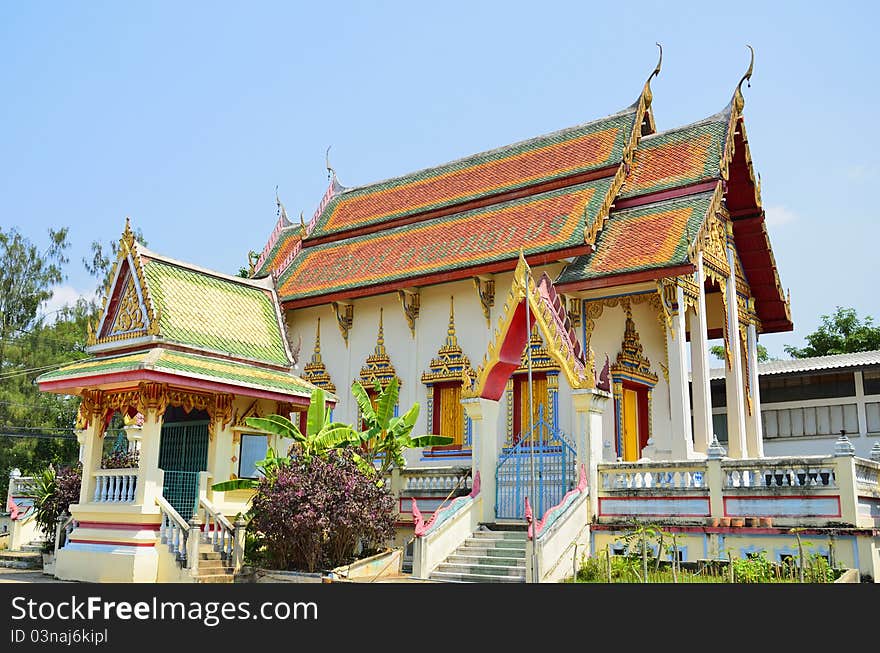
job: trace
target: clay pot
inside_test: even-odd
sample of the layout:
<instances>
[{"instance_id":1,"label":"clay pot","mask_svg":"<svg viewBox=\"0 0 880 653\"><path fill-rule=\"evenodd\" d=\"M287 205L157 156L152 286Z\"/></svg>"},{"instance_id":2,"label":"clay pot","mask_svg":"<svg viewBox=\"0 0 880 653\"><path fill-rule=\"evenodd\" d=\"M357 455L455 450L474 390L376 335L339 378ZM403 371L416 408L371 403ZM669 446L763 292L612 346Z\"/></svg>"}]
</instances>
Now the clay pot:
<instances>
[{"instance_id":1,"label":"clay pot","mask_svg":"<svg viewBox=\"0 0 880 653\"><path fill-rule=\"evenodd\" d=\"M773 521L771 517L761 517L760 519L759 517L760 526L763 527L771 527L772 525L772 521Z\"/></svg>"},{"instance_id":2,"label":"clay pot","mask_svg":"<svg viewBox=\"0 0 880 653\"><path fill-rule=\"evenodd\" d=\"M731 526L736 527L743 527L745 524L745 519L741 517L737 517L735 518L731 518Z\"/></svg>"},{"instance_id":3,"label":"clay pot","mask_svg":"<svg viewBox=\"0 0 880 653\"><path fill-rule=\"evenodd\" d=\"M720 525L725 527L729 527L731 524L731 518L727 517L722 517L724 518L720 518Z\"/></svg>"},{"instance_id":4,"label":"clay pot","mask_svg":"<svg viewBox=\"0 0 880 653\"><path fill-rule=\"evenodd\" d=\"M747 527L757 527L761 524L759 518L755 517L749 517L744 520Z\"/></svg>"},{"instance_id":5,"label":"clay pot","mask_svg":"<svg viewBox=\"0 0 880 653\"><path fill-rule=\"evenodd\" d=\"M706 520L706 525L712 527L717 527L721 524L721 519L717 517L708 517Z\"/></svg>"}]
</instances>

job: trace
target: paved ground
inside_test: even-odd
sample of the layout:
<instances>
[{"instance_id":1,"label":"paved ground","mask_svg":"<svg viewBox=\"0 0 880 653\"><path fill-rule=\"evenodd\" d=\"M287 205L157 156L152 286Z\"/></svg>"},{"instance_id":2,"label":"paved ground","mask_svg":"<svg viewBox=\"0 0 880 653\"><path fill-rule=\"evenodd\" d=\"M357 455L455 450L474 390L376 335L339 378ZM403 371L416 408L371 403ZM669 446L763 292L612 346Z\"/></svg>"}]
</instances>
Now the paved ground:
<instances>
[{"instance_id":1,"label":"paved ground","mask_svg":"<svg viewBox=\"0 0 880 653\"><path fill-rule=\"evenodd\" d=\"M66 583L70 581L61 581L47 574L43 574L41 570L35 569L26 569L6 568L0 567L0 583Z\"/></svg>"}]
</instances>

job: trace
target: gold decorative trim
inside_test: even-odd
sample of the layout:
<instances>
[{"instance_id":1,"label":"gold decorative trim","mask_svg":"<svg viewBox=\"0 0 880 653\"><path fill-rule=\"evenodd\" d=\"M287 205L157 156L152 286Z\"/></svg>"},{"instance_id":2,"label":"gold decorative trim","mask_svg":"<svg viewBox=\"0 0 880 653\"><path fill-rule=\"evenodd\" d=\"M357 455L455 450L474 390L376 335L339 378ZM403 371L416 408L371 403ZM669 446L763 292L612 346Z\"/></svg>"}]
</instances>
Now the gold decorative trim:
<instances>
[{"instance_id":1,"label":"gold decorative trim","mask_svg":"<svg viewBox=\"0 0 880 653\"><path fill-rule=\"evenodd\" d=\"M501 348L512 325L516 310L521 302L527 301L537 329L547 342L549 355L558 362L572 389L593 388L595 384L593 355L591 350L586 349L586 361L582 362L577 359L560 332L557 322L558 318L541 298L528 266L521 250L508 295L500 315L486 354L476 371L476 378L473 387L463 391L462 397L480 397L491 372L495 365L500 362Z\"/></svg>"},{"instance_id":2,"label":"gold decorative trim","mask_svg":"<svg viewBox=\"0 0 880 653\"><path fill-rule=\"evenodd\" d=\"M153 304L146 281L143 264L138 245L130 225L130 218L126 217L126 222L117 250L117 258L112 267L102 300L101 318L96 328L88 323L88 346L150 335L160 335L160 312ZM109 301L117 284L128 284L130 279L132 284L130 287L120 288L120 302L115 316L108 315ZM130 313L135 310L130 301L129 290L134 290L134 299L137 303L137 310L141 317L135 321ZM123 262L128 262L128 275L117 274ZM116 317L110 329L106 326L111 317ZM120 318L120 313L125 310L127 317ZM120 329L127 324L132 328L125 330ZM145 315L147 323L142 323ZM100 336L105 330L107 335ZM141 293L138 301L138 289Z\"/></svg>"},{"instance_id":3,"label":"gold decorative trim","mask_svg":"<svg viewBox=\"0 0 880 653\"><path fill-rule=\"evenodd\" d=\"M666 336L667 324L667 316L659 292L649 292L638 294L587 300L584 311L586 321L585 326L586 334L585 349L590 351L590 340L597 321L603 313L605 308L622 307L625 311L632 305L647 303L654 311L663 334L662 338L666 363L657 362L668 384L668 345Z\"/></svg>"},{"instance_id":4,"label":"gold decorative trim","mask_svg":"<svg viewBox=\"0 0 880 653\"><path fill-rule=\"evenodd\" d=\"M628 304L625 308L626 318L624 336L621 343L621 350L617 353L616 363L610 367L610 372L615 383L619 383L622 377L631 378L646 385L653 386L658 382L658 376L652 372L650 360L644 355L642 346L631 312L631 308Z\"/></svg>"},{"instance_id":5,"label":"gold decorative trim","mask_svg":"<svg viewBox=\"0 0 880 653\"><path fill-rule=\"evenodd\" d=\"M383 309L380 307L379 325L376 344L373 353L367 357L366 364L361 368L358 380L366 390L373 389L377 384L384 390L397 375L396 371L391 361L384 344L383 313ZM402 382L398 376L398 383L402 386Z\"/></svg>"},{"instance_id":6,"label":"gold decorative trim","mask_svg":"<svg viewBox=\"0 0 880 653\"><path fill-rule=\"evenodd\" d=\"M431 360L428 371L421 374L421 382L427 384L448 381L461 381L466 387L470 387L475 376L469 358L464 354L457 340L454 318L454 297L450 296L450 313L446 340L440 348L436 357Z\"/></svg>"},{"instance_id":7,"label":"gold decorative trim","mask_svg":"<svg viewBox=\"0 0 880 653\"><path fill-rule=\"evenodd\" d=\"M521 358L520 366L514 371L514 374L528 373L528 351L531 350L532 364L532 372L548 372L558 373L561 367L555 362L538 331L537 327L533 325L527 349L523 351Z\"/></svg>"},{"instance_id":8,"label":"gold decorative trim","mask_svg":"<svg viewBox=\"0 0 880 653\"><path fill-rule=\"evenodd\" d=\"M320 334L320 317L317 321L315 345L314 350L309 363L304 366L302 378L330 393L336 394L336 387L327 371L321 355Z\"/></svg>"},{"instance_id":9,"label":"gold decorative trim","mask_svg":"<svg viewBox=\"0 0 880 653\"><path fill-rule=\"evenodd\" d=\"M337 324L344 340L346 347L348 346L348 339L349 333L353 325L353 304L340 302L331 302L336 318Z\"/></svg>"},{"instance_id":10,"label":"gold decorative trim","mask_svg":"<svg viewBox=\"0 0 880 653\"><path fill-rule=\"evenodd\" d=\"M572 327L577 329L581 324L581 299L577 297L571 296L566 299L566 308Z\"/></svg>"},{"instance_id":11,"label":"gold decorative trim","mask_svg":"<svg viewBox=\"0 0 880 653\"><path fill-rule=\"evenodd\" d=\"M413 338L415 337L415 320L419 317L420 309L420 292L418 288L415 289L406 289L398 290L398 296L402 304L403 311Z\"/></svg>"},{"instance_id":12,"label":"gold decorative trim","mask_svg":"<svg viewBox=\"0 0 880 653\"><path fill-rule=\"evenodd\" d=\"M494 306L495 292L495 282L493 276L480 276L472 278L484 316L487 322L487 326L491 327L491 316L490 309Z\"/></svg>"}]
</instances>

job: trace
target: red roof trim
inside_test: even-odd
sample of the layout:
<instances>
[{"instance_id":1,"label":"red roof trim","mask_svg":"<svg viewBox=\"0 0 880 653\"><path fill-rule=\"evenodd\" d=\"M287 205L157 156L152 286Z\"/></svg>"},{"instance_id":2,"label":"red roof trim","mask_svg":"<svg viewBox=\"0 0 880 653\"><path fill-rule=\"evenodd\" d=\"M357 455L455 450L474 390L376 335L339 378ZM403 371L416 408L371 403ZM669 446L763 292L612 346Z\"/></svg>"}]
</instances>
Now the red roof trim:
<instances>
[{"instance_id":1,"label":"red roof trim","mask_svg":"<svg viewBox=\"0 0 880 653\"><path fill-rule=\"evenodd\" d=\"M619 211L625 209L661 201L714 190L718 180L712 179L707 181L699 182L679 187L652 192L623 199L614 202L613 211Z\"/></svg>"},{"instance_id":2,"label":"red roof trim","mask_svg":"<svg viewBox=\"0 0 880 653\"><path fill-rule=\"evenodd\" d=\"M654 280L667 277L693 273L695 266L690 263L677 266L625 273L555 285L558 292L569 292L614 286Z\"/></svg>"}]
</instances>

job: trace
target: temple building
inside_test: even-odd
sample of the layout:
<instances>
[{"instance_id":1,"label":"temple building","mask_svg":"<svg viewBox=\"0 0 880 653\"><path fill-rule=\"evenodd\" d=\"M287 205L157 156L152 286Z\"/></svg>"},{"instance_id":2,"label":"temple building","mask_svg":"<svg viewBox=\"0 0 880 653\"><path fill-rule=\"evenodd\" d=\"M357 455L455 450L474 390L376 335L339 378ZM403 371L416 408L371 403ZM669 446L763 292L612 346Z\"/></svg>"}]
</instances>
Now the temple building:
<instances>
[{"instance_id":1,"label":"temple building","mask_svg":"<svg viewBox=\"0 0 880 653\"><path fill-rule=\"evenodd\" d=\"M83 395L79 423L84 471L83 491L56 563L61 578L169 581L187 576L164 562L168 549L183 570L199 552L181 545L194 511L219 534L224 555L232 551L233 516L245 507L248 494L211 492L210 482L256 475L252 463L278 442L245 426L246 416L303 413L314 386L327 390L335 421L360 423L350 384L358 380L373 396L397 378L401 413L417 402L421 410L414 434L449 435L453 444L408 451L406 469L395 473L401 521L415 532L413 574L441 578L444 561L471 533L495 524L529 524L528 543L543 552L524 564L523 578L558 578L559 561L576 544L599 547L614 539L623 518L662 516L678 523L694 557L718 555L718 540L776 536L788 546L784 528L732 531L715 518L771 514L785 525L844 523L852 530L849 562L876 578L880 505L876 462L854 458L840 441L831 460L788 464L808 471L784 489L757 486L765 456L757 373L757 346L760 335L793 330L790 307L774 258L745 126L742 84L751 77L752 64L720 111L692 124L659 131L654 121L651 81L661 71L659 62L632 104L612 115L396 178L345 188L328 162L329 186L310 220L291 221L278 199L277 221L261 253L250 258L250 279L216 273L151 252L135 241L127 225L101 319L89 348L92 358L39 377L41 390ZM99 470L101 436L114 411L145 418L139 433L140 469ZM714 439L708 340L724 339L725 449ZM832 486L803 487L823 477L815 468L836 469ZM860 464L874 479L856 484Z\"/></svg>"}]
</instances>

